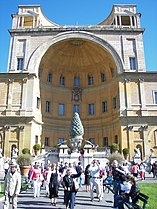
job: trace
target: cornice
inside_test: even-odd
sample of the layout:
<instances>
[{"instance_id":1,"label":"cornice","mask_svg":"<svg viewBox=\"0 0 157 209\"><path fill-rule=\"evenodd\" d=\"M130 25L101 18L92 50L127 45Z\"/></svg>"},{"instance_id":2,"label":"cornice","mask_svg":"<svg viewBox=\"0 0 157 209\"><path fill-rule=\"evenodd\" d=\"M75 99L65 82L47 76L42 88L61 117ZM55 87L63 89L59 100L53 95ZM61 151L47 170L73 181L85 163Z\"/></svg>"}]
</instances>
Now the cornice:
<instances>
[{"instance_id":1,"label":"cornice","mask_svg":"<svg viewBox=\"0 0 157 209\"><path fill-rule=\"evenodd\" d=\"M127 33L125 32L131 33L129 32L133 33L134 32L143 33L145 29L143 28L118 28L110 26L92 26L88 25L90 26L64 26L60 27L44 28L33 28L15 29L10 29L8 30L10 34L17 34L22 33L20 34L27 33L47 33L58 32L75 31L82 31L95 32L99 31L103 32L121 32Z\"/></svg>"},{"instance_id":2,"label":"cornice","mask_svg":"<svg viewBox=\"0 0 157 209\"><path fill-rule=\"evenodd\" d=\"M124 72L120 74L118 74L118 80L121 81L125 79L126 80L130 81L130 82L135 80L135 81L139 80L140 81L149 81L153 82L151 81L157 82L157 72L153 72L155 71L151 72Z\"/></svg>"}]
</instances>

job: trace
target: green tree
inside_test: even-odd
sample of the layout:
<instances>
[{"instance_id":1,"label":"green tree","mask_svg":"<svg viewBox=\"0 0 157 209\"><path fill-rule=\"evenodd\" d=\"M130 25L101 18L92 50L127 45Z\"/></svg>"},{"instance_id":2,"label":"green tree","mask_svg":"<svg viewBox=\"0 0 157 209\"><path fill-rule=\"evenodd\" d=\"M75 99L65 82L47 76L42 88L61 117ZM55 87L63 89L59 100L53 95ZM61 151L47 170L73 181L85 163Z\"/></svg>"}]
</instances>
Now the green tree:
<instances>
[{"instance_id":1,"label":"green tree","mask_svg":"<svg viewBox=\"0 0 157 209\"><path fill-rule=\"evenodd\" d=\"M119 151L119 145L115 143L113 143L110 148L112 152L113 153Z\"/></svg>"}]
</instances>

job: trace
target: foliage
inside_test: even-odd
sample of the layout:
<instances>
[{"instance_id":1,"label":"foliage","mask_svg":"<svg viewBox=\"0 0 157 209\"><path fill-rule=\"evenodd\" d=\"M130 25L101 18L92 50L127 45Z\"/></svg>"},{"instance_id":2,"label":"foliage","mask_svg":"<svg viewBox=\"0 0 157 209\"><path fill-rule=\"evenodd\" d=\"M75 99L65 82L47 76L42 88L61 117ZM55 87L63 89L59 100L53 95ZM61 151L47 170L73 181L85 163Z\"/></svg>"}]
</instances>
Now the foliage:
<instances>
[{"instance_id":1,"label":"foliage","mask_svg":"<svg viewBox=\"0 0 157 209\"><path fill-rule=\"evenodd\" d=\"M30 149L28 148L24 148L23 150L22 148L22 153L25 154L30 154Z\"/></svg>"},{"instance_id":2,"label":"foliage","mask_svg":"<svg viewBox=\"0 0 157 209\"><path fill-rule=\"evenodd\" d=\"M1 181L0 184L0 198L4 196L4 181Z\"/></svg>"},{"instance_id":3,"label":"foliage","mask_svg":"<svg viewBox=\"0 0 157 209\"><path fill-rule=\"evenodd\" d=\"M29 166L32 162L32 156L29 154L23 154L19 156L18 156L17 160L17 164L20 166Z\"/></svg>"},{"instance_id":4,"label":"foliage","mask_svg":"<svg viewBox=\"0 0 157 209\"><path fill-rule=\"evenodd\" d=\"M121 164L122 164L124 160L122 155L119 153L112 153L112 154L108 156L108 159L111 165L113 161L116 160Z\"/></svg>"},{"instance_id":5,"label":"foliage","mask_svg":"<svg viewBox=\"0 0 157 209\"><path fill-rule=\"evenodd\" d=\"M112 152L115 152L119 150L119 145L115 143L113 143L110 148Z\"/></svg>"},{"instance_id":6,"label":"foliage","mask_svg":"<svg viewBox=\"0 0 157 209\"><path fill-rule=\"evenodd\" d=\"M157 208L156 204L157 192L157 184L151 183L140 183L138 184L141 192L146 195L149 196L148 202L146 206L146 209L155 209Z\"/></svg>"},{"instance_id":7,"label":"foliage","mask_svg":"<svg viewBox=\"0 0 157 209\"><path fill-rule=\"evenodd\" d=\"M39 151L41 149L41 145L39 144L34 144L33 148L34 150Z\"/></svg>"},{"instance_id":8,"label":"foliage","mask_svg":"<svg viewBox=\"0 0 157 209\"><path fill-rule=\"evenodd\" d=\"M122 152L123 152L124 155L127 154L131 153L130 152L129 148L124 148Z\"/></svg>"}]
</instances>

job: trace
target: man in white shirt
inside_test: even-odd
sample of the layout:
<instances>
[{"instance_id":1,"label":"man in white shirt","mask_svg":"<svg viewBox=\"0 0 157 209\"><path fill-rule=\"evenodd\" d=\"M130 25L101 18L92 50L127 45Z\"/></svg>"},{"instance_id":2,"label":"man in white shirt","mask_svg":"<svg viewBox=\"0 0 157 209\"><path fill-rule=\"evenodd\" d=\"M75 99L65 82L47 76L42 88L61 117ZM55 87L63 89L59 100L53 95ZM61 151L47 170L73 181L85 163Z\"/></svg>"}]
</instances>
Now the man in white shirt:
<instances>
[{"instance_id":1,"label":"man in white shirt","mask_svg":"<svg viewBox=\"0 0 157 209\"><path fill-rule=\"evenodd\" d=\"M93 160L89 168L91 178L90 179L90 193L91 201L93 201L94 197L93 190L94 192L94 186L96 189L97 196L99 199L100 202L102 200L101 191L101 181L99 173L100 175L100 168L99 163L95 160Z\"/></svg>"}]
</instances>

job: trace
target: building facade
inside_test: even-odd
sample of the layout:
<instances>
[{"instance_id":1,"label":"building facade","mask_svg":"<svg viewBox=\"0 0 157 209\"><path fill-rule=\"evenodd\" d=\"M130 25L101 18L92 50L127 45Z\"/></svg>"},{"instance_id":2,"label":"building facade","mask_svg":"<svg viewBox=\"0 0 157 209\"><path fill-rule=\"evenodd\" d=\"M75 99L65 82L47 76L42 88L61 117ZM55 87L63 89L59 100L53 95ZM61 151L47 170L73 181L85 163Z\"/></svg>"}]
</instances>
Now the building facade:
<instances>
[{"instance_id":1,"label":"building facade","mask_svg":"<svg viewBox=\"0 0 157 209\"><path fill-rule=\"evenodd\" d=\"M134 155L134 149L139 148L143 159L148 158L150 154L150 149L153 149L157 155L157 73L153 72L146 72L144 53L143 38L144 28L141 27L140 22L141 14L136 11L136 5L114 5L110 14L104 21L95 25L73 26L59 25L47 19L44 15L39 5L32 6L19 6L17 13L12 15L12 28L9 30L10 34L10 47L8 63L8 73L1 73L0 76L1 95L0 100L0 145L3 150L5 157L10 157L12 148L17 146L20 154L23 148L29 147L33 153L32 147L36 143L41 143L42 147L47 150L52 148L65 141L69 141L69 134L71 119L74 112L78 112L85 130L84 139L88 140L100 147L108 147L114 143L118 143L121 149L126 148L130 148L130 160Z\"/></svg>"}]
</instances>

